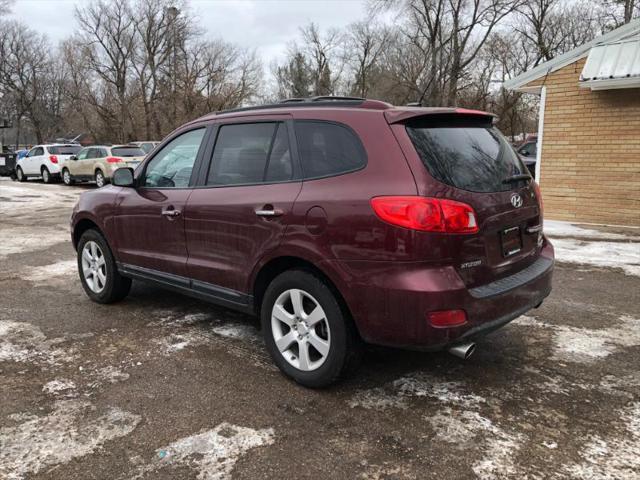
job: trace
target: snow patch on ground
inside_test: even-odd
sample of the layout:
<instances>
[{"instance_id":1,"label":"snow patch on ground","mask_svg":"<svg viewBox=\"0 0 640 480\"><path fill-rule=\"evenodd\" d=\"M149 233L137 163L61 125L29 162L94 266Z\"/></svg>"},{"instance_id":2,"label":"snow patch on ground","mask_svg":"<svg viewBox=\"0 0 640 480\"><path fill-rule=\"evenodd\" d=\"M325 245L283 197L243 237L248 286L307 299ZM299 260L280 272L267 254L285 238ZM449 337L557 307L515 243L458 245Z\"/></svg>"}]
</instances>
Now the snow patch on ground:
<instances>
[{"instance_id":1,"label":"snow patch on ground","mask_svg":"<svg viewBox=\"0 0 640 480\"><path fill-rule=\"evenodd\" d=\"M597 267L612 268L621 268L627 275L640 276L640 242L621 242L591 241L559 238L555 238L552 242L555 249L556 260L563 262L592 265Z\"/></svg>"},{"instance_id":2,"label":"snow patch on ground","mask_svg":"<svg viewBox=\"0 0 640 480\"><path fill-rule=\"evenodd\" d=\"M114 384L129 379L130 375L127 373L114 366L106 366L98 369L90 374L93 379L88 385L88 387L94 389L106 384Z\"/></svg>"},{"instance_id":3,"label":"snow patch on ground","mask_svg":"<svg viewBox=\"0 0 640 480\"><path fill-rule=\"evenodd\" d=\"M554 358L561 361L584 362L591 362L609 356L622 348L640 345L640 320L632 317L624 315L619 318L619 323L608 328L600 329L589 329L563 325L554 325L539 321L533 317L525 316L520 317L513 322L517 325L532 326L553 330L554 335Z\"/></svg>"},{"instance_id":4,"label":"snow patch on ground","mask_svg":"<svg viewBox=\"0 0 640 480\"><path fill-rule=\"evenodd\" d=\"M65 339L54 339L48 340L41 330L36 326L29 323L6 320L0 320L0 361L25 362L54 364L62 361L67 362L73 360L74 356L71 350L66 350L56 346Z\"/></svg>"},{"instance_id":5,"label":"snow patch on ground","mask_svg":"<svg viewBox=\"0 0 640 480\"><path fill-rule=\"evenodd\" d=\"M585 238L614 240L628 240L634 237L622 234L608 232L604 232L590 228L584 228L564 221L544 220L544 233L550 237L564 237Z\"/></svg>"},{"instance_id":6,"label":"snow patch on ground","mask_svg":"<svg viewBox=\"0 0 640 480\"><path fill-rule=\"evenodd\" d=\"M59 185L50 185L40 184L31 188L14 183L5 183L0 188L0 196L7 200L0 201L0 216L7 218L16 218L31 214L35 215L47 210L56 210L67 207L72 207L77 200L79 195L83 190L73 189Z\"/></svg>"},{"instance_id":7,"label":"snow patch on ground","mask_svg":"<svg viewBox=\"0 0 640 480\"><path fill-rule=\"evenodd\" d=\"M234 467L239 458L254 448L274 444L274 432L272 428L259 430L233 425L225 422L213 429L180 439L166 446L156 450L156 459L148 464L140 466L137 473L133 478L137 479L144 476L148 473L175 466L181 467L186 466L196 471L198 480L221 480L230 478Z\"/></svg>"},{"instance_id":8,"label":"snow patch on ground","mask_svg":"<svg viewBox=\"0 0 640 480\"><path fill-rule=\"evenodd\" d=\"M640 472L640 402L635 402L621 412L620 419L622 423L623 432L609 436L605 439L593 434L580 454L584 462L564 467L565 471L575 478L595 480L611 480L639 478Z\"/></svg>"},{"instance_id":9,"label":"snow patch on ground","mask_svg":"<svg viewBox=\"0 0 640 480\"><path fill-rule=\"evenodd\" d=\"M9 480L19 480L38 473L51 466L65 463L93 452L105 442L128 435L134 430L140 421L141 417L117 408L110 408L104 413L96 417L95 407L88 402L75 400L62 400L55 402L52 412L44 416L30 416L22 417L25 421L15 426L4 427L0 429L0 437L2 444L0 451L0 477Z\"/></svg>"},{"instance_id":10,"label":"snow patch on ground","mask_svg":"<svg viewBox=\"0 0 640 480\"><path fill-rule=\"evenodd\" d=\"M53 245L65 242L70 242L70 235L68 229L56 229L52 227L20 226L3 226L0 230L0 259L13 254L44 250Z\"/></svg>"},{"instance_id":11,"label":"snow patch on ground","mask_svg":"<svg viewBox=\"0 0 640 480\"><path fill-rule=\"evenodd\" d=\"M66 379L57 379L49 382L43 386L43 392L54 395L60 395L71 396L75 395L76 386L74 382L70 380Z\"/></svg>"},{"instance_id":12,"label":"snow patch on ground","mask_svg":"<svg viewBox=\"0 0 640 480\"><path fill-rule=\"evenodd\" d=\"M78 267L76 260L64 260L49 265L33 267L27 267L22 277L27 280L38 284L45 283L49 284L52 279L57 279L61 277L73 276L77 275Z\"/></svg>"},{"instance_id":13,"label":"snow patch on ground","mask_svg":"<svg viewBox=\"0 0 640 480\"><path fill-rule=\"evenodd\" d=\"M512 433L508 433L496 425L489 419L474 411L465 410L461 412L455 411L450 408L444 408L431 417L427 417L428 422L432 425L438 441L449 443L457 449L480 449L483 453L482 459L473 462L472 469L478 478L490 480L505 478L517 475L517 470L514 458L524 439L522 435Z\"/></svg>"},{"instance_id":14,"label":"snow patch on ground","mask_svg":"<svg viewBox=\"0 0 640 480\"><path fill-rule=\"evenodd\" d=\"M427 397L447 405L453 405L466 408L475 407L486 402L484 398L480 396L463 392L463 386L460 382L441 381L434 377L422 374L416 374L400 378L386 386L358 392L349 403L352 408L359 407L367 409L383 410L389 408L408 408L408 399Z\"/></svg>"}]
</instances>

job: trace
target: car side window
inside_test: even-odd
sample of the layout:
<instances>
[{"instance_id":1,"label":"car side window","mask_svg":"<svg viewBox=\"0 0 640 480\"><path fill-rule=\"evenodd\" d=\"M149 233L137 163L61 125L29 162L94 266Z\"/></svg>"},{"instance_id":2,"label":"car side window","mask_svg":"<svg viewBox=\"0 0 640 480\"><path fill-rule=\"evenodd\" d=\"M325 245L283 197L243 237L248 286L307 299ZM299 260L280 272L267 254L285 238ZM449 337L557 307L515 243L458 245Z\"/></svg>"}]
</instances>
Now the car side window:
<instances>
[{"instance_id":1,"label":"car side window","mask_svg":"<svg viewBox=\"0 0 640 480\"><path fill-rule=\"evenodd\" d=\"M354 171L364 167L367 161L366 153L360 140L352 130L344 126L334 123L315 121L304 121L296 121L295 125L298 147L305 178L317 178L336 175Z\"/></svg>"},{"instance_id":2,"label":"car side window","mask_svg":"<svg viewBox=\"0 0 640 480\"><path fill-rule=\"evenodd\" d=\"M175 138L161 149L150 161L147 165L144 180L142 186L152 188L181 188L188 187L195 161L206 130L205 128L199 128L182 134Z\"/></svg>"},{"instance_id":3,"label":"car side window","mask_svg":"<svg viewBox=\"0 0 640 480\"><path fill-rule=\"evenodd\" d=\"M40 156L44 155L44 149L41 147L34 147L28 154L27 156L30 157Z\"/></svg>"},{"instance_id":4,"label":"car side window","mask_svg":"<svg viewBox=\"0 0 640 480\"><path fill-rule=\"evenodd\" d=\"M27 153L26 157L33 157L37 154L35 153L37 149L38 148L33 148Z\"/></svg>"},{"instance_id":5,"label":"car side window","mask_svg":"<svg viewBox=\"0 0 640 480\"><path fill-rule=\"evenodd\" d=\"M212 162L207 181L207 185L236 185L280 182L292 179L293 175L293 170L286 125L281 122L261 122L263 123L225 125L220 128L214 150Z\"/></svg>"},{"instance_id":6,"label":"car side window","mask_svg":"<svg viewBox=\"0 0 640 480\"><path fill-rule=\"evenodd\" d=\"M77 159L80 160L84 160L88 158L88 156L90 149L86 148L81 150L80 150L77 155Z\"/></svg>"}]
</instances>

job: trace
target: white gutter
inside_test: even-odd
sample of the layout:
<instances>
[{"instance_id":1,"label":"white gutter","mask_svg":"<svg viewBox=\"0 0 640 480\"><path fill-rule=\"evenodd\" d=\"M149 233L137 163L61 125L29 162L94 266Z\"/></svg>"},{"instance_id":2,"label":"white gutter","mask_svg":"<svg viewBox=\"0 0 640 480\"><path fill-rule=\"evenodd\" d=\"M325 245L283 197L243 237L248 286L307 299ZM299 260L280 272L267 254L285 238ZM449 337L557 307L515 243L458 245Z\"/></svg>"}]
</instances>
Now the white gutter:
<instances>
[{"instance_id":1,"label":"white gutter","mask_svg":"<svg viewBox=\"0 0 640 480\"><path fill-rule=\"evenodd\" d=\"M544 124L544 120L546 104L546 86L542 86L541 89L540 99L539 114L538 127L537 146L537 150L535 170L535 178L536 182L540 183L540 173L541 169L542 149L543 140Z\"/></svg>"}]
</instances>

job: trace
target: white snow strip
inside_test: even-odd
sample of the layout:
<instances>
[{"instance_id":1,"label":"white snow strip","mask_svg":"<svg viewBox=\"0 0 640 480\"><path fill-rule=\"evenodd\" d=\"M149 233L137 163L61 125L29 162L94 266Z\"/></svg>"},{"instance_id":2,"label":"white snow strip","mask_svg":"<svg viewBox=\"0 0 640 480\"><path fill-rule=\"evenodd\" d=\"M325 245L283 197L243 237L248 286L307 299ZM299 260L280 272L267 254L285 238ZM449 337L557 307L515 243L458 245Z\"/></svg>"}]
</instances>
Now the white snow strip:
<instances>
[{"instance_id":1,"label":"white snow strip","mask_svg":"<svg viewBox=\"0 0 640 480\"><path fill-rule=\"evenodd\" d=\"M462 384L458 382L444 382L434 377L422 374L415 374L398 379L386 387L366 390L357 393L349 403L352 408L357 407L382 410L389 408L407 408L408 404L407 399L427 397L447 405L453 405L466 408L475 407L486 402L484 398L477 395L464 393Z\"/></svg>"},{"instance_id":2,"label":"white snow strip","mask_svg":"<svg viewBox=\"0 0 640 480\"><path fill-rule=\"evenodd\" d=\"M5 361L33 363L44 363L53 364L61 361L68 362L74 359L73 352L54 346L63 340L55 339L48 340L41 330L36 326L29 323L4 320L0 320L0 362Z\"/></svg>"},{"instance_id":3,"label":"white snow strip","mask_svg":"<svg viewBox=\"0 0 640 480\"><path fill-rule=\"evenodd\" d=\"M0 451L0 478L11 480L20 480L36 474L51 466L67 463L74 459L90 454L106 442L130 434L141 420L140 416L115 408L110 408L104 413L96 417L92 410L94 408L89 402L74 400L55 401L53 411L45 416L30 416L22 423L16 426L4 427L0 429L0 437L2 444Z\"/></svg>"},{"instance_id":4,"label":"white snow strip","mask_svg":"<svg viewBox=\"0 0 640 480\"><path fill-rule=\"evenodd\" d=\"M533 326L552 330L554 334L554 359L581 363L594 361L608 356L626 347L632 347L640 345L640 320L629 316L621 316L617 325L602 329L590 329L544 323L532 317L522 316L514 321L514 325Z\"/></svg>"},{"instance_id":5,"label":"white snow strip","mask_svg":"<svg viewBox=\"0 0 640 480\"><path fill-rule=\"evenodd\" d=\"M620 419L622 423L622 430L617 433L613 433L604 439L597 435L592 435L580 453L584 462L571 465L565 467L565 471L575 479L603 480L634 479L640 478L640 402L636 401L621 412Z\"/></svg>"},{"instance_id":6,"label":"white snow strip","mask_svg":"<svg viewBox=\"0 0 640 480\"><path fill-rule=\"evenodd\" d=\"M156 450L156 459L146 465L140 466L137 473L133 478L138 479L149 473L174 466L182 467L186 466L196 471L198 480L222 480L230 478L235 465L239 458L254 448L274 444L274 432L271 428L258 430L233 425L225 422L213 429L180 439L166 446Z\"/></svg>"},{"instance_id":7,"label":"white snow strip","mask_svg":"<svg viewBox=\"0 0 640 480\"><path fill-rule=\"evenodd\" d=\"M617 240L629 240L635 237L634 236L608 232L604 232L594 229L581 227L564 221L544 220L544 233L550 237L563 237L586 238L596 239ZM637 237L640 237L640 231L638 231Z\"/></svg>"},{"instance_id":8,"label":"white snow strip","mask_svg":"<svg viewBox=\"0 0 640 480\"><path fill-rule=\"evenodd\" d=\"M76 260L64 260L49 265L34 267L27 267L22 277L27 280L37 283L47 283L56 278L73 276L77 275L78 265Z\"/></svg>"},{"instance_id":9,"label":"white snow strip","mask_svg":"<svg viewBox=\"0 0 640 480\"><path fill-rule=\"evenodd\" d=\"M37 185L32 188L14 183L12 184L3 184L0 188L0 215L4 217L11 217L16 218L31 214L41 213L48 210L70 209L75 203L83 189L70 188L60 185Z\"/></svg>"},{"instance_id":10,"label":"white snow strip","mask_svg":"<svg viewBox=\"0 0 640 480\"><path fill-rule=\"evenodd\" d=\"M44 250L51 246L59 243L70 242L71 238L68 229L50 227L50 228L34 226L3 226L0 230L0 259L13 254Z\"/></svg>"},{"instance_id":11,"label":"white snow strip","mask_svg":"<svg viewBox=\"0 0 640 480\"><path fill-rule=\"evenodd\" d=\"M74 382L70 380L66 379L57 379L49 382L43 386L43 392L54 395L66 394L67 395L72 395L76 392L69 392L69 390L75 390L76 386Z\"/></svg>"},{"instance_id":12,"label":"white snow strip","mask_svg":"<svg viewBox=\"0 0 640 480\"><path fill-rule=\"evenodd\" d=\"M628 275L640 276L640 242L622 242L590 241L560 238L552 239L552 243L555 249L556 261L562 262L592 265L597 267L612 268L620 268Z\"/></svg>"}]
</instances>

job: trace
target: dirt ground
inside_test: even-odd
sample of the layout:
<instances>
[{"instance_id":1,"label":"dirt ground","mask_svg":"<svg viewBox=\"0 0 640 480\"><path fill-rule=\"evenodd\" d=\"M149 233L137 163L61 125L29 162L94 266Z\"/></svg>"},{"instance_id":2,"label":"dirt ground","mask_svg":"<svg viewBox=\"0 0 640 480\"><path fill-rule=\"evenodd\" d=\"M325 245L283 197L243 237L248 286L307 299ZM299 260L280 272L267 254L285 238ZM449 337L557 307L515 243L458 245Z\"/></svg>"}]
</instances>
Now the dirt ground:
<instances>
[{"instance_id":1,"label":"dirt ground","mask_svg":"<svg viewBox=\"0 0 640 480\"><path fill-rule=\"evenodd\" d=\"M94 186L45 185L34 181L22 184L0 180L0 479L260 479L265 478L480 479L639 479L640 471L640 262L633 263L640 250L640 232L599 229L593 234L559 230L561 249L555 272L553 293L541 307L479 342L476 353L466 362L444 353L418 353L370 347L359 374L325 391L305 390L285 378L272 366L253 318L138 283L124 302L106 307L90 302L80 287L68 226L71 209L80 193ZM583 248L599 242L605 261L623 259L621 269L585 256L582 264L562 262L565 251L573 252L565 259L575 262Z\"/></svg>"}]
</instances>

